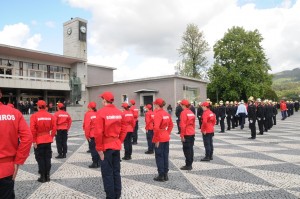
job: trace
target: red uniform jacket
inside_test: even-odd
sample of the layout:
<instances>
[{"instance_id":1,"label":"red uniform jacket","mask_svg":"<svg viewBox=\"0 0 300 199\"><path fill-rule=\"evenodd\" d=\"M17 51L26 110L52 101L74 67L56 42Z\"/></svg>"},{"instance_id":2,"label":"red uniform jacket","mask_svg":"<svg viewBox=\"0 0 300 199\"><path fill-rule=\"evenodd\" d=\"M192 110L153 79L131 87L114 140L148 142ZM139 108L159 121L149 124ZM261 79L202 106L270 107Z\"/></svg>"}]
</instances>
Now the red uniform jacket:
<instances>
[{"instance_id":1,"label":"red uniform jacket","mask_svg":"<svg viewBox=\"0 0 300 199\"><path fill-rule=\"evenodd\" d=\"M14 164L18 164L23 165L29 154L32 142L32 135L28 126L23 116L18 110L5 105L0 102L0 160L0 179L6 177L13 175L14 171ZM20 144L18 144L18 138L20 138Z\"/></svg>"},{"instance_id":2,"label":"red uniform jacket","mask_svg":"<svg viewBox=\"0 0 300 199\"><path fill-rule=\"evenodd\" d=\"M33 143L39 144L46 143L51 143L53 142L53 138L56 134L56 128L57 130L56 124L56 120L54 116L49 113L45 110L44 109L40 109L39 111L34 114L30 117L30 127L33 137Z\"/></svg>"},{"instance_id":3,"label":"red uniform jacket","mask_svg":"<svg viewBox=\"0 0 300 199\"><path fill-rule=\"evenodd\" d=\"M124 110L122 115L123 119L123 124L125 128L126 133L128 133L128 132L132 133L135 125L135 122L133 114L130 110L126 111L128 110Z\"/></svg>"},{"instance_id":4,"label":"red uniform jacket","mask_svg":"<svg viewBox=\"0 0 300 199\"><path fill-rule=\"evenodd\" d=\"M60 130L69 130L71 126L72 122L72 120L70 116L67 112L63 110L58 110L60 111L55 112L54 116L56 119L57 129Z\"/></svg>"},{"instance_id":5,"label":"red uniform jacket","mask_svg":"<svg viewBox=\"0 0 300 199\"><path fill-rule=\"evenodd\" d=\"M85 136L87 139L94 138L94 134L96 129L96 112L92 110L91 110L87 112L86 111L84 118L83 127L84 133L85 131Z\"/></svg>"},{"instance_id":6,"label":"red uniform jacket","mask_svg":"<svg viewBox=\"0 0 300 199\"><path fill-rule=\"evenodd\" d=\"M96 117L96 129L95 134L96 150L99 151L105 151L106 149L121 150L121 145L123 142L126 136L127 131L126 133L125 126L121 124L123 120L122 117L122 112L118 109L112 104L108 104L108 105L99 110L98 111Z\"/></svg>"},{"instance_id":7,"label":"red uniform jacket","mask_svg":"<svg viewBox=\"0 0 300 199\"><path fill-rule=\"evenodd\" d=\"M133 105L130 107L130 110L133 114L133 116L136 122L138 119L139 113L139 109L135 107L137 106Z\"/></svg>"},{"instance_id":8,"label":"red uniform jacket","mask_svg":"<svg viewBox=\"0 0 300 199\"><path fill-rule=\"evenodd\" d=\"M151 130L153 130L154 124L154 112L151 110L150 110L146 112L145 117L145 122L146 126L145 124L145 129L146 131Z\"/></svg>"},{"instance_id":9,"label":"red uniform jacket","mask_svg":"<svg viewBox=\"0 0 300 199\"><path fill-rule=\"evenodd\" d=\"M285 102L281 102L280 105L280 110L282 111L286 111L287 109L286 103Z\"/></svg>"},{"instance_id":10,"label":"red uniform jacket","mask_svg":"<svg viewBox=\"0 0 300 199\"><path fill-rule=\"evenodd\" d=\"M214 126L216 122L216 115L209 109L208 109L204 111L202 116L202 120L201 131L202 133L206 132L204 133L214 133Z\"/></svg>"},{"instance_id":11,"label":"red uniform jacket","mask_svg":"<svg viewBox=\"0 0 300 199\"><path fill-rule=\"evenodd\" d=\"M160 142L168 142L170 139L170 135L173 128L173 122L171 117L169 113L162 109L158 109L155 113L154 118L154 135L152 141L153 143Z\"/></svg>"},{"instance_id":12,"label":"red uniform jacket","mask_svg":"<svg viewBox=\"0 0 300 199\"><path fill-rule=\"evenodd\" d=\"M187 135L195 135L195 114L188 108L186 108L181 112L180 117L180 126L181 130L180 137L183 137Z\"/></svg>"}]
</instances>

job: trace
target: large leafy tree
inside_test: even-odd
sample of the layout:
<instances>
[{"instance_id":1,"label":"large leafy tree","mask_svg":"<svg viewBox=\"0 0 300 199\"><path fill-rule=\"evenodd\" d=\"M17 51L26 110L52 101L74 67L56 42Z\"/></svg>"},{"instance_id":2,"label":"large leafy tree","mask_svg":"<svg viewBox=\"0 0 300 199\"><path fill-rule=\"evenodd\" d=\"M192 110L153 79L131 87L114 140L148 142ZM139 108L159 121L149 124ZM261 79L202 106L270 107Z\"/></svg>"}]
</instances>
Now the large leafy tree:
<instances>
[{"instance_id":1,"label":"large leafy tree","mask_svg":"<svg viewBox=\"0 0 300 199\"><path fill-rule=\"evenodd\" d=\"M199 29L197 25L193 24L188 24L186 30L183 35L182 38L182 43L179 49L178 50L181 57L182 55L182 60L177 64L176 68L178 72L182 75L195 78L202 78L205 76L206 72L206 66L209 64L205 55L206 52L209 51L208 43L205 41L204 37L203 32L199 31Z\"/></svg>"},{"instance_id":2,"label":"large leafy tree","mask_svg":"<svg viewBox=\"0 0 300 199\"><path fill-rule=\"evenodd\" d=\"M250 96L265 98L265 94L270 92L272 81L272 76L267 71L271 69L265 54L264 50L261 45L263 38L258 30L251 31L247 31L240 27L233 27L227 31L221 40L217 41L213 48L215 60L213 66L208 73L211 82L208 87L209 91L208 90L209 97L214 98L218 95L218 99L229 100L238 100L242 99L245 100Z\"/></svg>"}]
</instances>

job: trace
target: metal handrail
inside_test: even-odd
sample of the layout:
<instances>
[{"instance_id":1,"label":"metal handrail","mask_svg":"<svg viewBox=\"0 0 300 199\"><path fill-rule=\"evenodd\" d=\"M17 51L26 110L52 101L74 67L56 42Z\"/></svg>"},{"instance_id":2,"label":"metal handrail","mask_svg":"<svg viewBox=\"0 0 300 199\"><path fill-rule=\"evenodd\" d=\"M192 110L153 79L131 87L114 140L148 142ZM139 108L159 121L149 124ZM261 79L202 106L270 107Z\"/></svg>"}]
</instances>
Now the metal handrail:
<instances>
[{"instance_id":1,"label":"metal handrail","mask_svg":"<svg viewBox=\"0 0 300 199\"><path fill-rule=\"evenodd\" d=\"M34 77L22 76L6 75L0 74L0 78L4 77L2 78L15 79L26 80L37 81L58 82L65 83L69 83L69 80L54 79L46 78L40 78Z\"/></svg>"}]
</instances>

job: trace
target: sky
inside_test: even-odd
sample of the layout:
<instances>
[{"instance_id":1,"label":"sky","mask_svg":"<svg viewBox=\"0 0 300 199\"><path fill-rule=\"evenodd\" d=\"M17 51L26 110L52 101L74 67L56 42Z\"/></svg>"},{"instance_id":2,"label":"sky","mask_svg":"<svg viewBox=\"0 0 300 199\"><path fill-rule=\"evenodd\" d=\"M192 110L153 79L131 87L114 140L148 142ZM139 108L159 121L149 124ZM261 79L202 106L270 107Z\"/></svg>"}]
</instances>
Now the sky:
<instances>
[{"instance_id":1,"label":"sky","mask_svg":"<svg viewBox=\"0 0 300 199\"><path fill-rule=\"evenodd\" d=\"M206 55L211 66L213 62L213 45L222 38L227 31L234 26L241 26L248 31L258 30L264 39L262 44L272 69L269 73L274 73L300 67L300 0L150 0L56 0L11 0L1 2L0 23L0 43L15 46L63 55L63 23L75 17L79 17L88 20L88 63L118 68L114 72L114 81L175 74L174 66L181 60L177 49L181 46L182 36L188 24L192 23L197 25L204 34L205 39L209 44L210 50Z\"/></svg>"}]
</instances>

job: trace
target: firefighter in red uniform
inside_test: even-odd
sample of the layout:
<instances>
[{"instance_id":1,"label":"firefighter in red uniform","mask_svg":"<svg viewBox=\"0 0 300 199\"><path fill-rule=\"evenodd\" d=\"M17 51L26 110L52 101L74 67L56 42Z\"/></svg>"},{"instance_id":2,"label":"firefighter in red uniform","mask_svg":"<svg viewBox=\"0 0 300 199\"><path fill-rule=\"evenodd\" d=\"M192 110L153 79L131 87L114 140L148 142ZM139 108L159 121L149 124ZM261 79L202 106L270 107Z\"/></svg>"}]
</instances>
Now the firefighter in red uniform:
<instances>
[{"instance_id":1,"label":"firefighter in red uniform","mask_svg":"<svg viewBox=\"0 0 300 199\"><path fill-rule=\"evenodd\" d=\"M135 124L135 122L133 114L129 109L129 107L128 103L122 103L122 106L124 109L122 117L123 117L123 124L126 130L126 137L124 141L124 145L125 153L123 158L121 159L125 160L129 160L131 159L132 151L132 135Z\"/></svg>"},{"instance_id":2,"label":"firefighter in red uniform","mask_svg":"<svg viewBox=\"0 0 300 199\"><path fill-rule=\"evenodd\" d=\"M34 146L40 174L40 178L38 178L38 181L43 183L47 181L48 182L50 181L50 177L51 161L52 155L51 144L56 133L56 122L55 117L46 111L46 102L42 100L37 101L38 112L34 113L30 118L30 127L33 137L33 146Z\"/></svg>"},{"instance_id":3,"label":"firefighter in red uniform","mask_svg":"<svg viewBox=\"0 0 300 199\"><path fill-rule=\"evenodd\" d=\"M131 99L130 101L130 105L131 103L130 109L133 114L135 122L134 130L132 136L132 144L135 145L137 144L138 136L138 122L139 110L137 107L136 109L135 102L136 104L135 100Z\"/></svg>"},{"instance_id":4,"label":"firefighter in red uniform","mask_svg":"<svg viewBox=\"0 0 300 199\"><path fill-rule=\"evenodd\" d=\"M180 168L182 170L192 170L192 165L194 158L194 151L193 146L194 148L195 132L195 114L189 109L190 105L189 101L185 99L183 99L180 104L181 104L183 110L180 115L180 125L181 131L180 135L183 146L183 151L186 159L185 164L186 165Z\"/></svg>"},{"instance_id":5,"label":"firefighter in red uniform","mask_svg":"<svg viewBox=\"0 0 300 199\"><path fill-rule=\"evenodd\" d=\"M72 120L70 116L66 111L66 109L63 103L58 103L57 106L58 111L56 112L55 112L54 116L56 120L57 129L57 133L55 137L56 139L56 143L58 154L59 155L54 158L60 159L63 158L66 158L67 150L67 146L68 132L71 126L72 122Z\"/></svg>"},{"instance_id":6,"label":"firefighter in red uniform","mask_svg":"<svg viewBox=\"0 0 300 199\"><path fill-rule=\"evenodd\" d=\"M213 160L213 140L214 130L214 126L216 122L216 115L209 109L210 105L208 102L203 102L201 105L203 109L204 113L203 111L202 121L201 132L202 133L205 150L205 157L200 160L202 161L208 161Z\"/></svg>"},{"instance_id":7,"label":"firefighter in red uniform","mask_svg":"<svg viewBox=\"0 0 300 199\"><path fill-rule=\"evenodd\" d=\"M114 97L111 92L105 92L99 96L103 99L101 103L105 106L102 109L98 110L96 117L96 128L95 135L96 149L100 155L101 163L101 170L104 187L106 194L106 199L115 199L121 197L121 193L122 185L121 187L120 164L120 153L122 142L124 141L126 134L126 130L122 124L124 122L122 118L122 112L113 105Z\"/></svg>"},{"instance_id":8,"label":"firefighter in red uniform","mask_svg":"<svg viewBox=\"0 0 300 199\"><path fill-rule=\"evenodd\" d=\"M30 149L32 142L32 135L26 122L21 112L16 109L10 107L5 105L0 102L0 159L0 198L9 198L7 199L15 198L14 189L14 181L16 177L18 171L19 165L23 165L29 155ZM2 96L1 88L0 91L0 100ZM21 140L20 144L18 144L18 138Z\"/></svg>"},{"instance_id":9,"label":"firefighter in red uniform","mask_svg":"<svg viewBox=\"0 0 300 199\"><path fill-rule=\"evenodd\" d=\"M90 102L88 105L88 110L85 114L84 118L83 127L84 133L89 145L89 150L91 151L92 163L93 164L89 165L89 168L98 168L100 165L100 158L98 153L96 150L95 140L94 136L95 132L96 112L97 112L96 107L96 103L94 102Z\"/></svg>"},{"instance_id":10,"label":"firefighter in red uniform","mask_svg":"<svg viewBox=\"0 0 300 199\"><path fill-rule=\"evenodd\" d=\"M170 114L163 109L166 103L165 102L162 98L158 98L152 103L154 103L156 111L155 110L154 121L154 134L152 142L155 143L155 157L158 170L158 176L153 179L156 181L162 181L160 182L168 181L169 161L169 145L170 135L173 128L173 122Z\"/></svg>"},{"instance_id":11,"label":"firefighter in red uniform","mask_svg":"<svg viewBox=\"0 0 300 199\"><path fill-rule=\"evenodd\" d=\"M145 107L147 112L146 111L145 118L145 125L146 135L148 146L148 150L144 153L147 154L153 154L154 152L154 143L152 142L153 136L154 118L154 112L152 110L152 106L151 104L147 104Z\"/></svg>"}]
</instances>

